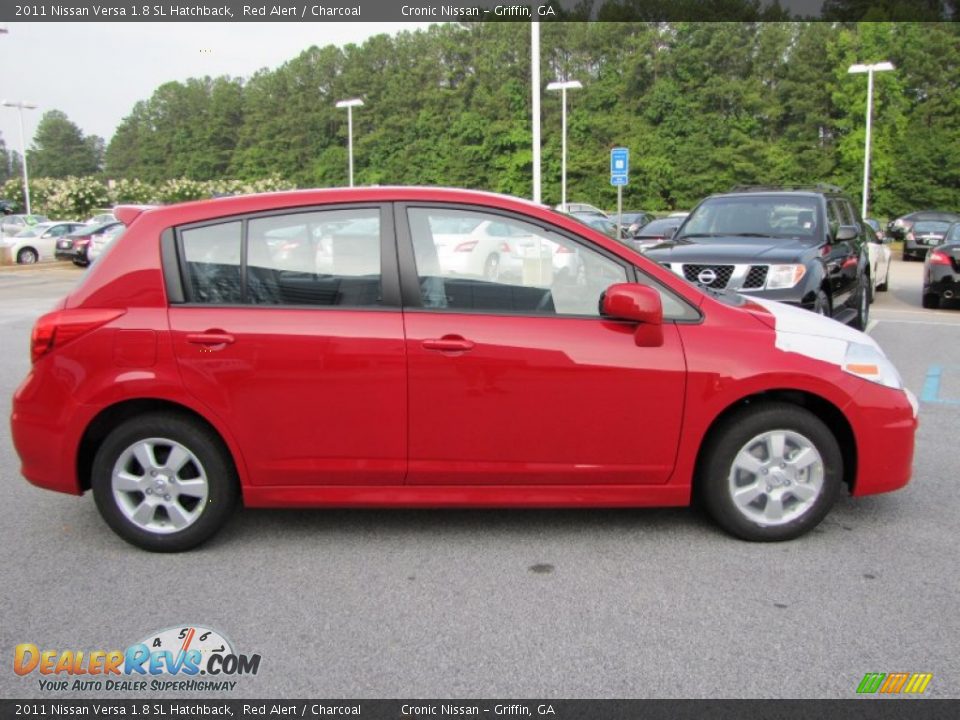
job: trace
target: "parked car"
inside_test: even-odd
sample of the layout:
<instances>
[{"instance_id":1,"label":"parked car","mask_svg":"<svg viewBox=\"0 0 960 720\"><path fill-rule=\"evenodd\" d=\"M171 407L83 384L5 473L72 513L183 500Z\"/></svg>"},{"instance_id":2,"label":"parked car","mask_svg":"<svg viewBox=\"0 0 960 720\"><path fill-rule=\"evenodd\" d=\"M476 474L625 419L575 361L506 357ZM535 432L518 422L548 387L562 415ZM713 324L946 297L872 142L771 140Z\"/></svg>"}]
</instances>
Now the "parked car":
<instances>
[{"instance_id":1,"label":"parked car","mask_svg":"<svg viewBox=\"0 0 960 720\"><path fill-rule=\"evenodd\" d=\"M55 257L59 260L70 260L78 266L85 266L89 264L88 249L94 237L99 234L108 231L114 227L121 224L116 219L97 225L84 224L72 232L62 237L56 242Z\"/></svg>"},{"instance_id":2,"label":"parked car","mask_svg":"<svg viewBox=\"0 0 960 720\"><path fill-rule=\"evenodd\" d=\"M870 300L872 301L876 292L882 292L888 290L890 265L892 258L892 252L889 239L878 236L872 224L867 220L867 233L868 239L867 246L870 270L871 286Z\"/></svg>"},{"instance_id":3,"label":"parked car","mask_svg":"<svg viewBox=\"0 0 960 720\"><path fill-rule=\"evenodd\" d=\"M690 214L669 242L647 250L646 255L668 267L686 280L718 290L730 290L789 303L862 329L868 322L871 282L865 231L851 202L833 186L816 186L806 190L747 190L713 195L701 202Z\"/></svg>"},{"instance_id":4,"label":"parked car","mask_svg":"<svg viewBox=\"0 0 960 720\"><path fill-rule=\"evenodd\" d=\"M945 220L916 220L905 233L903 248L903 257L904 261L915 260L922 260L926 255L929 249L942 243L948 229L952 223Z\"/></svg>"},{"instance_id":5,"label":"parked car","mask_svg":"<svg viewBox=\"0 0 960 720\"><path fill-rule=\"evenodd\" d=\"M652 214L641 211L631 211L622 213L621 225L624 229L625 237L632 237L641 228L656 218Z\"/></svg>"},{"instance_id":6,"label":"parked car","mask_svg":"<svg viewBox=\"0 0 960 720\"><path fill-rule=\"evenodd\" d=\"M50 220L46 216L34 214L29 215L23 214L13 214L0 217L0 235L7 237L11 237L16 235L28 228L43 222L47 222Z\"/></svg>"},{"instance_id":7,"label":"parked car","mask_svg":"<svg viewBox=\"0 0 960 720\"><path fill-rule=\"evenodd\" d=\"M843 490L860 496L900 489L910 478L918 404L876 342L866 334L777 302L705 291L623 245L570 218L525 200L467 190L369 187L285 192L200 201L151 209L117 208L117 217L129 227L53 311L37 319L31 338L32 368L14 396L11 428L23 475L36 486L77 495L90 490L106 523L128 542L153 551L179 551L201 544L226 522L238 498L250 507L309 506L625 506L686 505L695 493L720 525L742 539L766 541L794 539L817 525ZM528 274L495 280L450 273L440 259L452 218L506 224L512 237L531 236L577 253L585 270L574 283ZM378 242L334 250L328 273L316 273L307 253L302 270L273 268L266 232L330 222L370 222Z\"/></svg>"},{"instance_id":8,"label":"parked car","mask_svg":"<svg viewBox=\"0 0 960 720\"><path fill-rule=\"evenodd\" d=\"M55 259L55 254L57 239L83 226L77 222L44 222L29 227L13 237L4 238L0 243L0 262L23 264L31 264L41 261Z\"/></svg>"},{"instance_id":9,"label":"parked car","mask_svg":"<svg viewBox=\"0 0 960 720\"><path fill-rule=\"evenodd\" d=\"M87 247L86 254L88 264L95 262L116 238L120 236L126 229L123 223L117 222L107 229L94 235Z\"/></svg>"},{"instance_id":10,"label":"parked car","mask_svg":"<svg viewBox=\"0 0 960 720\"><path fill-rule=\"evenodd\" d=\"M887 235L896 240L904 240L908 231L912 228L915 223L919 221L941 221L949 223L960 221L960 214L951 212L928 210L922 210L909 213L894 219L887 224Z\"/></svg>"},{"instance_id":11,"label":"parked car","mask_svg":"<svg viewBox=\"0 0 960 720\"><path fill-rule=\"evenodd\" d=\"M864 221L874 232L877 237L881 240L884 240L886 237L886 232L883 228L879 220L872 218L866 218Z\"/></svg>"},{"instance_id":12,"label":"parked car","mask_svg":"<svg viewBox=\"0 0 960 720\"><path fill-rule=\"evenodd\" d=\"M924 266L922 297L923 308L936 309L941 306L942 301L955 302L960 299L960 221L950 225L941 245L930 249L925 259Z\"/></svg>"},{"instance_id":13,"label":"parked car","mask_svg":"<svg viewBox=\"0 0 960 720\"><path fill-rule=\"evenodd\" d=\"M607 217L603 217L589 213L583 213L577 212L570 215L583 223L615 239L622 239L624 236L623 230L619 228L615 222Z\"/></svg>"},{"instance_id":14,"label":"parked car","mask_svg":"<svg viewBox=\"0 0 960 720\"><path fill-rule=\"evenodd\" d=\"M565 207L561 204L556 206L556 210L570 214L576 214L580 213L596 215L604 217L609 217L608 213L588 203L567 203Z\"/></svg>"},{"instance_id":15,"label":"parked car","mask_svg":"<svg viewBox=\"0 0 960 720\"><path fill-rule=\"evenodd\" d=\"M95 214L85 221L85 225L102 225L108 223L117 221L112 211L103 211Z\"/></svg>"},{"instance_id":16,"label":"parked car","mask_svg":"<svg viewBox=\"0 0 960 720\"><path fill-rule=\"evenodd\" d=\"M10 215L15 213L17 205L12 201L5 199L0 199L0 215Z\"/></svg>"},{"instance_id":17,"label":"parked car","mask_svg":"<svg viewBox=\"0 0 960 720\"><path fill-rule=\"evenodd\" d=\"M535 264L541 261L543 267L552 264L552 247L538 236L508 223L490 219L481 220L471 215L451 214L433 219L430 232L436 241L436 248L441 267L449 274L484 278L495 281L501 278L518 278L523 275L525 263L532 258Z\"/></svg>"},{"instance_id":18,"label":"parked car","mask_svg":"<svg viewBox=\"0 0 960 720\"><path fill-rule=\"evenodd\" d=\"M638 230L632 237L628 237L627 244L639 251L644 251L672 238L677 229L682 223L682 218L663 218L654 220Z\"/></svg>"}]
</instances>

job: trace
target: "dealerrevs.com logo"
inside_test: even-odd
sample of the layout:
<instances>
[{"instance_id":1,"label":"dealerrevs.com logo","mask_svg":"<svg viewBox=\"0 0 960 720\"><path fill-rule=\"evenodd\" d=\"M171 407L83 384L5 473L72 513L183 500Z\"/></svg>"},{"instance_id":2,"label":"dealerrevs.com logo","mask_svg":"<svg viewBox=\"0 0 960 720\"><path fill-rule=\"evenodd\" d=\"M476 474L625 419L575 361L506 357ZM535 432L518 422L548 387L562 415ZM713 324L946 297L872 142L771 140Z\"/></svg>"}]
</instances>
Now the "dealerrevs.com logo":
<instances>
[{"instance_id":1,"label":"dealerrevs.com logo","mask_svg":"<svg viewBox=\"0 0 960 720\"><path fill-rule=\"evenodd\" d=\"M256 675L260 669L261 654L237 654L230 642L217 631L197 625L186 625L156 632L122 650L104 650L44 649L33 643L23 643L16 646L14 654L14 672L23 677L36 676L41 691L175 692L202 691L221 692L234 690L238 683L237 677Z\"/></svg>"}]
</instances>

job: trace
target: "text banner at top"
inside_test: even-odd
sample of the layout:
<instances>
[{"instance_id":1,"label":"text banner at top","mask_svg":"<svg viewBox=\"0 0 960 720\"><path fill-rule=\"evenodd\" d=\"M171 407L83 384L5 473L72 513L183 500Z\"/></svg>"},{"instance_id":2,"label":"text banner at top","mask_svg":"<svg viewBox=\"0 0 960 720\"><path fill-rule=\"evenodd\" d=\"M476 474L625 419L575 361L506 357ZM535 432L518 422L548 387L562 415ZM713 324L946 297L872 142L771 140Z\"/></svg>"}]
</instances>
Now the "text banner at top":
<instances>
[{"instance_id":1,"label":"text banner at top","mask_svg":"<svg viewBox=\"0 0 960 720\"><path fill-rule=\"evenodd\" d=\"M396 22L571 21L650 22L673 21L778 21L801 20L849 21L870 20L929 21L956 20L952 3L905 3L894 0L828 0L689 0L553 0L512 4L487 0L410 0L315 0L260 3L231 0L198 0L175 2L147 2L131 0L48 0L35 2L3 2L0 6L0 22Z\"/></svg>"}]
</instances>

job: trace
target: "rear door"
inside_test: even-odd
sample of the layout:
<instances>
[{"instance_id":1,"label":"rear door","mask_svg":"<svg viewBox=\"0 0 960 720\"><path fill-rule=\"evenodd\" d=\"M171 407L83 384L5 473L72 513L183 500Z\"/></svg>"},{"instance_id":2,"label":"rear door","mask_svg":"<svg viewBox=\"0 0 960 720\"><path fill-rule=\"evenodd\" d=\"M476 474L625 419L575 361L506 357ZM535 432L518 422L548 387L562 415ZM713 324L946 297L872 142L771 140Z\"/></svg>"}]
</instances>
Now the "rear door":
<instances>
[{"instance_id":1,"label":"rear door","mask_svg":"<svg viewBox=\"0 0 960 720\"><path fill-rule=\"evenodd\" d=\"M666 482L673 468L681 425L685 386L685 361L676 325L664 323L664 343L658 347L637 347L633 324L599 317L599 298L608 285L632 279L633 268L588 244L517 217L476 208L426 205L401 206L397 213L409 374L409 483L458 485L507 484L653 484ZM436 237L459 222L466 226L492 221L508 225L514 235L533 238L530 251L492 278L464 277L442 264Z\"/></svg>"},{"instance_id":2,"label":"rear door","mask_svg":"<svg viewBox=\"0 0 960 720\"><path fill-rule=\"evenodd\" d=\"M173 289L169 315L174 347L186 389L230 428L244 456L252 484L276 486L402 483L406 468L406 365L398 287L392 215L389 206L358 205L296 210L231 219L177 229L175 240L165 241L165 253L175 252L181 269L182 298Z\"/></svg>"}]
</instances>

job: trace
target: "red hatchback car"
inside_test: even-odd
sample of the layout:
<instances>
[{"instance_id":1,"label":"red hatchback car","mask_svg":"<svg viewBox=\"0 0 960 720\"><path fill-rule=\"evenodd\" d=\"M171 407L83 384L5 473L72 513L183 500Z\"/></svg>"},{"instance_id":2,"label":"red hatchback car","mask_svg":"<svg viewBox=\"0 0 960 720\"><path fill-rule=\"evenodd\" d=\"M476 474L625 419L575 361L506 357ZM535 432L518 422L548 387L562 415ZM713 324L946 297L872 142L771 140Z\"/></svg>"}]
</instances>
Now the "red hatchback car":
<instances>
[{"instance_id":1,"label":"red hatchback car","mask_svg":"<svg viewBox=\"0 0 960 720\"><path fill-rule=\"evenodd\" d=\"M520 199L473 191L421 188L362 188L290 192L218 199L150 209L118 208L116 216L129 227L56 310L38 319L32 335L33 368L13 399L12 431L25 478L37 486L78 495L91 488L102 517L121 537L147 550L179 551L201 544L222 526L239 498L247 507L685 506L696 494L721 526L747 540L782 540L799 536L820 522L844 487L857 496L896 490L910 480L918 404L871 337L814 314L768 301L707 292L570 217ZM492 278L458 274L437 250L493 221L528 249L516 274Z\"/></svg>"}]
</instances>

